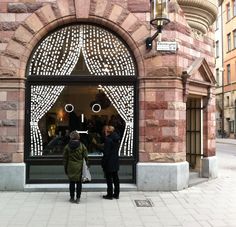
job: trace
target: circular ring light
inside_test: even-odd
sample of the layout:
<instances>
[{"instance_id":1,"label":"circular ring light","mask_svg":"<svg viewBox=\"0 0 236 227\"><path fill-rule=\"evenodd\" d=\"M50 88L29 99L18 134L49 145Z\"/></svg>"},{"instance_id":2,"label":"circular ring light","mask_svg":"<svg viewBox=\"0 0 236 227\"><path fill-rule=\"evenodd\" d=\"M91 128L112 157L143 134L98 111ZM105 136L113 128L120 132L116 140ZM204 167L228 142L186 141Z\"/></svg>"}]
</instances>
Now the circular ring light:
<instances>
[{"instance_id":1,"label":"circular ring light","mask_svg":"<svg viewBox=\"0 0 236 227\"><path fill-rule=\"evenodd\" d=\"M71 104L66 104L64 108L66 112L70 113L74 111L74 106Z\"/></svg>"},{"instance_id":2,"label":"circular ring light","mask_svg":"<svg viewBox=\"0 0 236 227\"><path fill-rule=\"evenodd\" d=\"M94 113L97 113L101 111L101 105L97 103L95 103L94 105L93 103L92 110Z\"/></svg>"}]
</instances>

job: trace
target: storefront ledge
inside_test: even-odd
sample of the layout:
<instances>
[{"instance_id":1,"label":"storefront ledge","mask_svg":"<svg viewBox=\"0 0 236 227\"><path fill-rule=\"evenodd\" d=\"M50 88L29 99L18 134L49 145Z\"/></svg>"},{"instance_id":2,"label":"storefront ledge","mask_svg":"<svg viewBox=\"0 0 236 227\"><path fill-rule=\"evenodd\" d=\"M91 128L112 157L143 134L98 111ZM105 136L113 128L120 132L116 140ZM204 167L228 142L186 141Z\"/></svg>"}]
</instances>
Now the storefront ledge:
<instances>
[{"instance_id":1,"label":"storefront ledge","mask_svg":"<svg viewBox=\"0 0 236 227\"><path fill-rule=\"evenodd\" d=\"M0 191L22 191L24 190L25 180L25 163L0 163Z\"/></svg>"},{"instance_id":2,"label":"storefront ledge","mask_svg":"<svg viewBox=\"0 0 236 227\"><path fill-rule=\"evenodd\" d=\"M68 192L69 190L69 185L67 184L26 184L24 188L24 191L29 192ZM107 185L98 183L97 184L93 183L87 183L82 185L82 191L85 192L89 192L106 191L107 187ZM137 191L137 186L134 184L120 184L120 188L121 192L130 191Z\"/></svg>"},{"instance_id":3,"label":"storefront ledge","mask_svg":"<svg viewBox=\"0 0 236 227\"><path fill-rule=\"evenodd\" d=\"M202 159L202 176L208 178L212 179L217 178L218 174L218 170L217 157L215 156L211 156L213 157L206 157Z\"/></svg>"},{"instance_id":4,"label":"storefront ledge","mask_svg":"<svg viewBox=\"0 0 236 227\"><path fill-rule=\"evenodd\" d=\"M138 190L149 191L176 191L184 189L188 187L189 175L189 163L185 161L186 162L174 163L138 163L137 166L137 186Z\"/></svg>"}]
</instances>

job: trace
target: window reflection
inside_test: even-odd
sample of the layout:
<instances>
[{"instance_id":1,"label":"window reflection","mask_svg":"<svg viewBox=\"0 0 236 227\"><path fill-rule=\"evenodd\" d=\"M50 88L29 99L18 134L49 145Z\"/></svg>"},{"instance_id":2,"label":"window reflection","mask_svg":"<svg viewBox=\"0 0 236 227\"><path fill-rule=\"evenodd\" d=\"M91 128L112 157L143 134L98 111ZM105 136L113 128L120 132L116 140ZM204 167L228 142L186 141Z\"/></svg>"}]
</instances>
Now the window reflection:
<instances>
[{"instance_id":1,"label":"window reflection","mask_svg":"<svg viewBox=\"0 0 236 227\"><path fill-rule=\"evenodd\" d=\"M58 155L62 155L64 147L69 141L69 135L71 131L76 130L81 131L81 140L87 148L90 156L101 156L102 154L104 137L103 134L103 127L108 124L113 125L122 138L125 128L125 122L119 114L116 109L102 91L98 89L98 86L65 86L54 105L52 107L39 121L39 128L42 136L43 146L42 156ZM102 108L97 108L99 106ZM94 104L98 105L94 106Z\"/></svg>"}]
</instances>

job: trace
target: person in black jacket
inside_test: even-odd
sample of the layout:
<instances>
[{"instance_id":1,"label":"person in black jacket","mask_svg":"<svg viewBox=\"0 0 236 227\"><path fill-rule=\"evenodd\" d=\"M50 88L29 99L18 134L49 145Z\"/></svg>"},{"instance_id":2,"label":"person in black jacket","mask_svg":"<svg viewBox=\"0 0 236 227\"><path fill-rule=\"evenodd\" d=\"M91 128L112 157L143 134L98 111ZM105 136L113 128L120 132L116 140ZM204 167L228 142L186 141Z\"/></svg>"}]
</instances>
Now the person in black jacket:
<instances>
[{"instance_id":1,"label":"person in black jacket","mask_svg":"<svg viewBox=\"0 0 236 227\"><path fill-rule=\"evenodd\" d=\"M106 180L107 186L107 195L102 196L105 199L111 199L116 198L114 199L119 199L120 188L119 181L118 173L119 167L119 154L118 154L120 143L120 139L119 135L115 132L115 130L113 126L108 126L106 127L105 128L105 135L104 148L102 162L102 166ZM114 185L114 193L113 190L113 183Z\"/></svg>"}]
</instances>

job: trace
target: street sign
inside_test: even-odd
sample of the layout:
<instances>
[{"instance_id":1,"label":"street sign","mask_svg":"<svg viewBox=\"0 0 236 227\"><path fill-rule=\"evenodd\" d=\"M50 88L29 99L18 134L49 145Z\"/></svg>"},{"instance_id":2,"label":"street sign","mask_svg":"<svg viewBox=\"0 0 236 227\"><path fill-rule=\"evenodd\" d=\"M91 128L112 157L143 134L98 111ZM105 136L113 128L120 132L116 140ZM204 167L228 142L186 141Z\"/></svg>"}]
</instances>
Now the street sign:
<instances>
[{"instance_id":1,"label":"street sign","mask_svg":"<svg viewBox=\"0 0 236 227\"><path fill-rule=\"evenodd\" d=\"M167 51L176 52L178 48L178 43L176 42L166 42L158 41L157 44L157 50L160 51Z\"/></svg>"}]
</instances>

